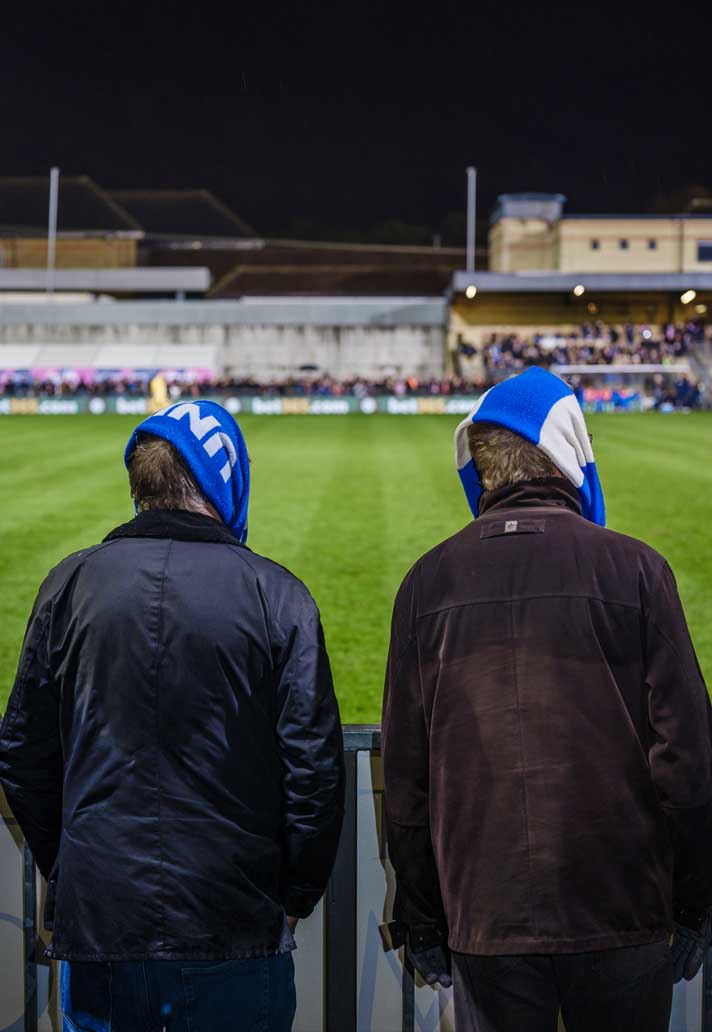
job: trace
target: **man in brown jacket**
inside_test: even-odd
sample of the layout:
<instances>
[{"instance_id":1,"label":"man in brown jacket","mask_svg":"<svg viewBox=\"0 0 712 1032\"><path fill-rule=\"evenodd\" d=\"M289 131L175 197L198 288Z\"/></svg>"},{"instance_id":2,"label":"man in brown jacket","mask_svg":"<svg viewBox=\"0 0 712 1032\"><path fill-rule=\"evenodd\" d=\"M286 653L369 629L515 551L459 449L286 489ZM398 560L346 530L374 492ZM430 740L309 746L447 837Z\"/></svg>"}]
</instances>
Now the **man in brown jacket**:
<instances>
[{"instance_id":1,"label":"man in brown jacket","mask_svg":"<svg viewBox=\"0 0 712 1032\"><path fill-rule=\"evenodd\" d=\"M569 1032L666 1032L674 980L695 975L709 944L712 895L712 714L672 573L662 556L635 539L604 529L603 500L583 416L566 384L537 368L488 391L456 434L458 467L476 520L421 558L406 576L395 601L384 701L383 749L389 853L397 876L396 925L414 965L428 982L447 984L452 963L457 1032L555 1032L559 1008Z\"/></svg>"}]
</instances>

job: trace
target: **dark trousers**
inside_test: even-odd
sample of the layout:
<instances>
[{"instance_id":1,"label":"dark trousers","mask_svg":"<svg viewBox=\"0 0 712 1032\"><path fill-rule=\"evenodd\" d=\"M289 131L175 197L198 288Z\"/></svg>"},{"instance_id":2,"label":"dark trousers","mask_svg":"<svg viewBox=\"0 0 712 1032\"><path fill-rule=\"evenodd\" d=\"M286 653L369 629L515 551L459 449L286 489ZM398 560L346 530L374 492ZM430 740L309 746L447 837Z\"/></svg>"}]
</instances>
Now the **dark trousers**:
<instances>
[{"instance_id":1,"label":"dark trousers","mask_svg":"<svg viewBox=\"0 0 712 1032\"><path fill-rule=\"evenodd\" d=\"M557 1011L561 1010L567 1032L668 1032L672 999L672 972L668 942L664 941L648 945L566 955L499 956L493 957L453 954L453 975L456 1032L557 1032Z\"/></svg>"},{"instance_id":2,"label":"dark trousers","mask_svg":"<svg viewBox=\"0 0 712 1032\"><path fill-rule=\"evenodd\" d=\"M162 961L134 962L63 962L61 974L61 1005L64 1018L63 1032L188 1032L286 1032L290 1032L296 1008L293 961L290 952L270 957L220 962Z\"/></svg>"}]
</instances>

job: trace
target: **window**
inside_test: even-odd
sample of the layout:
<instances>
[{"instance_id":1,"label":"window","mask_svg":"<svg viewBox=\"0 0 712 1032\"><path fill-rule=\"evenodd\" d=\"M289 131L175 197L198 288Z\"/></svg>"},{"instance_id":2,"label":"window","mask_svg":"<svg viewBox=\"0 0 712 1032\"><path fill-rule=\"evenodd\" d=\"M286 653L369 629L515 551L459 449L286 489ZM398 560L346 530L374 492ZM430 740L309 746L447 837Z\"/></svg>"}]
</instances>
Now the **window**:
<instances>
[{"instance_id":1,"label":"window","mask_svg":"<svg viewBox=\"0 0 712 1032\"><path fill-rule=\"evenodd\" d=\"M649 239L647 245L649 250L656 250L657 248L657 240L655 239Z\"/></svg>"},{"instance_id":2,"label":"window","mask_svg":"<svg viewBox=\"0 0 712 1032\"><path fill-rule=\"evenodd\" d=\"M619 240L619 249L623 250L627 250L629 247L629 240L624 238Z\"/></svg>"},{"instance_id":3,"label":"window","mask_svg":"<svg viewBox=\"0 0 712 1032\"><path fill-rule=\"evenodd\" d=\"M590 242L590 248L593 250L599 250L600 248L600 240L596 239L592 239Z\"/></svg>"},{"instance_id":4,"label":"window","mask_svg":"<svg viewBox=\"0 0 712 1032\"><path fill-rule=\"evenodd\" d=\"M698 241L697 246L697 258L698 262L712 262L712 241Z\"/></svg>"}]
</instances>

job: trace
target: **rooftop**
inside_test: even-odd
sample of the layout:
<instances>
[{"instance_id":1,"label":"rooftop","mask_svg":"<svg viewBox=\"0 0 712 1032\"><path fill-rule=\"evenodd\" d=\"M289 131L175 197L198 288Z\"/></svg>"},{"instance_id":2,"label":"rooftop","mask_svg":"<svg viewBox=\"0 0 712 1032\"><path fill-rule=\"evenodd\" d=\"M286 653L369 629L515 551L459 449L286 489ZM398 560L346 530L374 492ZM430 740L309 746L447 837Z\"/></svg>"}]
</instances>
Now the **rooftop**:
<instances>
[{"instance_id":1,"label":"rooftop","mask_svg":"<svg viewBox=\"0 0 712 1032\"><path fill-rule=\"evenodd\" d=\"M141 235L141 225L87 176L64 176L60 178L58 213L58 233ZM0 234L26 236L47 234L49 204L49 178L44 176L32 177L0 178Z\"/></svg>"},{"instance_id":2,"label":"rooftop","mask_svg":"<svg viewBox=\"0 0 712 1032\"><path fill-rule=\"evenodd\" d=\"M147 237L153 237L178 239L195 238L199 241L208 238L255 239L257 235L254 229L206 189L191 189L175 190L154 189L150 190L111 190L111 198L125 210L140 225Z\"/></svg>"}]
</instances>

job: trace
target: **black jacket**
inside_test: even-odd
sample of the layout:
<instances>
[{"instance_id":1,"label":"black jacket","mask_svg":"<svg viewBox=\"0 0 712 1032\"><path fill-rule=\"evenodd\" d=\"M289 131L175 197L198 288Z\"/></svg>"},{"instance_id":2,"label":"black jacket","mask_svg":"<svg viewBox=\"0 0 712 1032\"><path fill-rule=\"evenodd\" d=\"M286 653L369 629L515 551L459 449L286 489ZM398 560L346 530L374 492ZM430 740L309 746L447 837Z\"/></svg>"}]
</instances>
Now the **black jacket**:
<instances>
[{"instance_id":1,"label":"black jacket","mask_svg":"<svg viewBox=\"0 0 712 1032\"><path fill-rule=\"evenodd\" d=\"M223 526L205 515L152 511L113 531L103 543L67 557L42 584L27 630L17 676L0 733L0 781L48 885L46 924L55 930L48 956L67 959L236 958L275 952L284 947L284 916L307 916L322 894L335 856L343 811L343 763L340 721L318 611L304 585L283 568L241 546Z\"/></svg>"},{"instance_id":2,"label":"black jacket","mask_svg":"<svg viewBox=\"0 0 712 1032\"><path fill-rule=\"evenodd\" d=\"M480 518L424 556L407 575L395 602L384 705L383 752L389 851L397 876L396 917L416 930L419 943L447 934L453 950L474 954L569 953L663 940L671 929L674 907L689 911L712 903L712 713L671 571L661 555L635 539L598 527L581 517L576 489L559 478L508 487L484 496Z\"/></svg>"}]
</instances>

